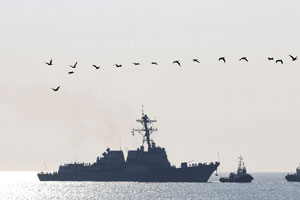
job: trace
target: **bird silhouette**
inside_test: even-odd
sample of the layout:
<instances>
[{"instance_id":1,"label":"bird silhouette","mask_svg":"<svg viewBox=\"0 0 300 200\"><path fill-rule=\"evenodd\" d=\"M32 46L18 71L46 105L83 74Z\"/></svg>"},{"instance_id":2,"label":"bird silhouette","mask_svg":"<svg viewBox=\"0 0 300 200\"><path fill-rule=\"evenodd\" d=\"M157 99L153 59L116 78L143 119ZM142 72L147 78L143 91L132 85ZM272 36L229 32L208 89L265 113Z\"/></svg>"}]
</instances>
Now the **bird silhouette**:
<instances>
[{"instance_id":1,"label":"bird silhouette","mask_svg":"<svg viewBox=\"0 0 300 200\"><path fill-rule=\"evenodd\" d=\"M244 61L248 62L248 59L245 57L243 57L239 59L239 61L246 60Z\"/></svg>"},{"instance_id":2,"label":"bird silhouette","mask_svg":"<svg viewBox=\"0 0 300 200\"><path fill-rule=\"evenodd\" d=\"M138 65L140 65L140 63L136 62L132 63L137 66Z\"/></svg>"},{"instance_id":3,"label":"bird silhouette","mask_svg":"<svg viewBox=\"0 0 300 200\"><path fill-rule=\"evenodd\" d=\"M295 57L291 55L288 55L291 57L292 61L296 61L298 58L298 56Z\"/></svg>"},{"instance_id":4,"label":"bird silhouette","mask_svg":"<svg viewBox=\"0 0 300 200\"><path fill-rule=\"evenodd\" d=\"M69 71L68 74L73 74L75 72L73 71Z\"/></svg>"},{"instance_id":5,"label":"bird silhouette","mask_svg":"<svg viewBox=\"0 0 300 200\"><path fill-rule=\"evenodd\" d=\"M100 67L101 66L93 65L92 66L96 68L94 69L99 69Z\"/></svg>"},{"instance_id":6,"label":"bird silhouette","mask_svg":"<svg viewBox=\"0 0 300 200\"><path fill-rule=\"evenodd\" d=\"M77 64L77 62L74 62L76 63L72 66L73 65L69 65L70 67L75 68L76 68Z\"/></svg>"},{"instance_id":7,"label":"bird silhouette","mask_svg":"<svg viewBox=\"0 0 300 200\"><path fill-rule=\"evenodd\" d=\"M120 64L115 64L115 66L118 68L123 66Z\"/></svg>"},{"instance_id":8,"label":"bird silhouette","mask_svg":"<svg viewBox=\"0 0 300 200\"><path fill-rule=\"evenodd\" d=\"M52 90L56 92L57 91L60 89L60 86L56 87L58 88L51 88Z\"/></svg>"},{"instance_id":9,"label":"bird silhouette","mask_svg":"<svg viewBox=\"0 0 300 200\"><path fill-rule=\"evenodd\" d=\"M178 64L179 67L181 67L180 61L178 60L174 61L173 60L173 64Z\"/></svg>"},{"instance_id":10,"label":"bird silhouette","mask_svg":"<svg viewBox=\"0 0 300 200\"><path fill-rule=\"evenodd\" d=\"M224 61L222 62L226 63L225 57L221 57L220 56L219 61Z\"/></svg>"},{"instance_id":11,"label":"bird silhouette","mask_svg":"<svg viewBox=\"0 0 300 200\"><path fill-rule=\"evenodd\" d=\"M151 62L151 64L155 65L159 65L158 64L157 62Z\"/></svg>"},{"instance_id":12,"label":"bird silhouette","mask_svg":"<svg viewBox=\"0 0 300 200\"><path fill-rule=\"evenodd\" d=\"M270 61L275 59L272 57L268 57L269 62Z\"/></svg>"},{"instance_id":13,"label":"bird silhouette","mask_svg":"<svg viewBox=\"0 0 300 200\"><path fill-rule=\"evenodd\" d=\"M283 60L279 59L275 61L277 62L275 63L279 63L283 64Z\"/></svg>"},{"instance_id":14,"label":"bird silhouette","mask_svg":"<svg viewBox=\"0 0 300 200\"><path fill-rule=\"evenodd\" d=\"M198 59L193 59L193 62L201 63L200 62Z\"/></svg>"},{"instance_id":15,"label":"bird silhouette","mask_svg":"<svg viewBox=\"0 0 300 200\"><path fill-rule=\"evenodd\" d=\"M52 60L51 58L50 62L46 62L44 63L50 66L54 64L52 64Z\"/></svg>"}]
</instances>

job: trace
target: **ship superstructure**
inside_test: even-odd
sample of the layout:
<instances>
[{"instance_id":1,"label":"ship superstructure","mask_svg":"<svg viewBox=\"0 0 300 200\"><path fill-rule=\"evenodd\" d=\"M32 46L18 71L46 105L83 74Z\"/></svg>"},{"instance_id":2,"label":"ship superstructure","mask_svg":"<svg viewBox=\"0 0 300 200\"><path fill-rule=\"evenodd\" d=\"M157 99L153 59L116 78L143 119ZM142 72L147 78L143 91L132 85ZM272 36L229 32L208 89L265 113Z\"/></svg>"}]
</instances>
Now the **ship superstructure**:
<instances>
[{"instance_id":1,"label":"ship superstructure","mask_svg":"<svg viewBox=\"0 0 300 200\"><path fill-rule=\"evenodd\" d=\"M211 175L216 170L220 163L218 162L191 164L186 163L188 162L182 162L180 168L171 165L167 157L167 154L164 148L157 146L155 142L151 138L151 134L158 130L152 126L157 120L152 120L142 111L142 117L136 121L142 125L142 128L134 129L133 128L132 133L139 133L142 135L143 139L142 145L136 150L129 150L126 161L122 150L111 150L108 147L101 157L97 157L96 162L91 164L87 163L71 163L60 166L58 172L49 173L41 172L38 175L40 181L126 181L149 182L207 182ZM145 141L147 145L147 151L145 148Z\"/></svg>"}]
</instances>

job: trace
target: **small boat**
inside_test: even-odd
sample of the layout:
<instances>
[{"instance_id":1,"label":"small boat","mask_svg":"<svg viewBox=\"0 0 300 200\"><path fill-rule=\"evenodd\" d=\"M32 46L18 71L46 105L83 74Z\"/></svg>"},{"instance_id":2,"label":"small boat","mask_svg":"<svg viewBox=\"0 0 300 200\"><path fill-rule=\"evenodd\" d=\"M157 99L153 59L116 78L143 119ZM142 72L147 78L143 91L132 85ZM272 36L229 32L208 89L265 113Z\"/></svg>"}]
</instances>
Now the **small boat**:
<instances>
[{"instance_id":1,"label":"small boat","mask_svg":"<svg viewBox=\"0 0 300 200\"><path fill-rule=\"evenodd\" d=\"M292 174L287 174L285 177L288 182L300 182L300 164L298 168L297 166L296 173Z\"/></svg>"},{"instance_id":2,"label":"small boat","mask_svg":"<svg viewBox=\"0 0 300 200\"><path fill-rule=\"evenodd\" d=\"M241 156L237 159L239 159L238 168L236 174L235 172L231 172L229 176L230 177L222 177L218 180L221 182L228 182L245 183L249 183L254 179L251 175L247 173L246 168L243 161L243 159Z\"/></svg>"}]
</instances>

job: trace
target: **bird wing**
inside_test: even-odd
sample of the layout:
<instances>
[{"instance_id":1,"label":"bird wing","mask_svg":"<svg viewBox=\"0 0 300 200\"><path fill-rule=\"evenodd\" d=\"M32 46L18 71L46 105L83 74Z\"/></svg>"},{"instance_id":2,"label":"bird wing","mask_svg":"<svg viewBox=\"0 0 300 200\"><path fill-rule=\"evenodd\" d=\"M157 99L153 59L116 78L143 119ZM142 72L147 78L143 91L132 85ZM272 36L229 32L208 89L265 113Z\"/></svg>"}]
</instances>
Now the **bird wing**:
<instances>
[{"instance_id":1,"label":"bird wing","mask_svg":"<svg viewBox=\"0 0 300 200\"><path fill-rule=\"evenodd\" d=\"M173 64L178 64L180 67L180 62L178 61L173 61Z\"/></svg>"},{"instance_id":2,"label":"bird wing","mask_svg":"<svg viewBox=\"0 0 300 200\"><path fill-rule=\"evenodd\" d=\"M50 88L54 91L55 91L59 90L60 86L56 87L58 88Z\"/></svg>"}]
</instances>

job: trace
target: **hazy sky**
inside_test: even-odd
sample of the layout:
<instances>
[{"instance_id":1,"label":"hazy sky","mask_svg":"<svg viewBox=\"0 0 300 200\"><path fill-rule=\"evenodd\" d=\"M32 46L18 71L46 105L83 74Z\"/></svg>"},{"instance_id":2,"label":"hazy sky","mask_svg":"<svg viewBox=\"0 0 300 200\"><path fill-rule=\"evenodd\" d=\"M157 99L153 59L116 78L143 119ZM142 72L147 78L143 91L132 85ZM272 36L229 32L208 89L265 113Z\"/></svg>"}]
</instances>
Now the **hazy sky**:
<instances>
[{"instance_id":1,"label":"hazy sky","mask_svg":"<svg viewBox=\"0 0 300 200\"><path fill-rule=\"evenodd\" d=\"M50 170L57 170L59 164L76 161L92 162L108 147L125 150L137 148L141 142L141 136L132 136L131 129L136 127L135 119L141 115L141 105L145 105L145 110L150 117L154 117L158 120L157 127L160 131L153 135L157 144L166 148L170 162L178 166L181 161L209 162L217 160L217 152L219 152L221 161L220 171L231 171L237 169L237 156L242 155L249 171L294 171L300 160L300 61L290 62L289 54L300 55L300 1L271 1L254 0L250 1L226 0L203 1L155 0L149 1L137 0L115 1L37 1L6 1L1 3L0 12L0 146L0 170L44 170L44 160ZM284 66L267 61L267 56L273 56L284 60ZM78 66L72 75L66 74L77 60ZM218 62L219 56L226 56L228 62L224 64ZM246 63L237 61L241 56L247 56L250 62ZM182 69L172 64L176 58L182 62ZM141 62L142 66L134 67L131 63L136 61ZM62 88L56 93L49 88L58 86ZM52 57L54 65L50 67L45 65ZM151 66L150 61L158 61L159 67ZM101 69L96 71L91 64L101 65ZM194 58L199 58L200 64L190 62ZM123 64L122 68L114 68L115 63Z\"/></svg>"}]
</instances>

